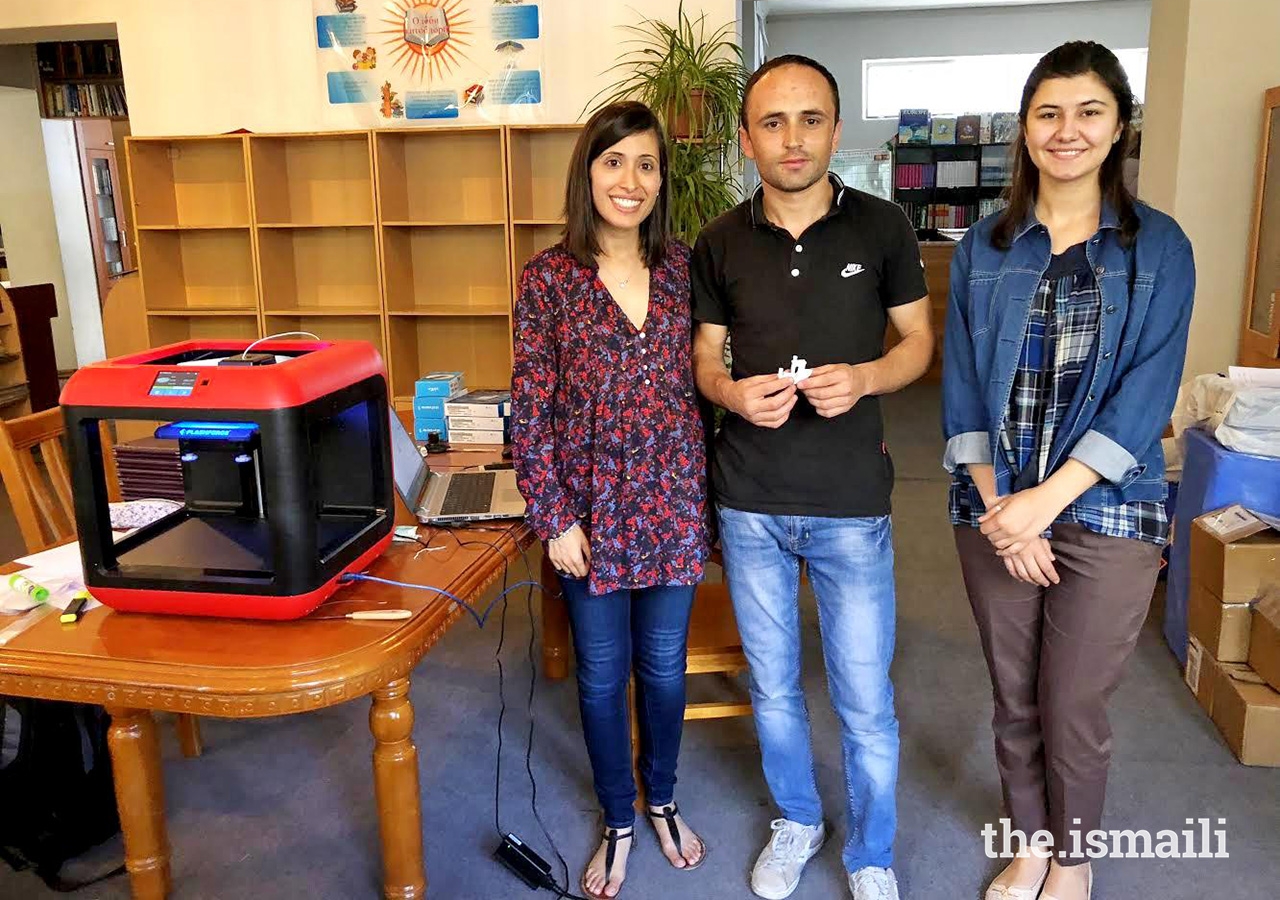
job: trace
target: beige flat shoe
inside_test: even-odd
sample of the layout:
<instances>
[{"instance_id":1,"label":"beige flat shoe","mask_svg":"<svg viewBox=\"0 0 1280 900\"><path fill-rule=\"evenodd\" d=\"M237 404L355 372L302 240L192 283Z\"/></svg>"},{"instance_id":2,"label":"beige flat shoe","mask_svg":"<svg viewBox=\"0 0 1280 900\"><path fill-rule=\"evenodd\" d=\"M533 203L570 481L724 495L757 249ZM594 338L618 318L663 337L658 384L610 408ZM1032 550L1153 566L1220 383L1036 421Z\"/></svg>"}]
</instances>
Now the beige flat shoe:
<instances>
[{"instance_id":1,"label":"beige flat shoe","mask_svg":"<svg viewBox=\"0 0 1280 900\"><path fill-rule=\"evenodd\" d=\"M1087 880L1087 897L1091 899L1092 895L1093 875L1091 865L1090 867ZM1039 900L1057 900L1051 895L1045 894Z\"/></svg>"},{"instance_id":2,"label":"beige flat shoe","mask_svg":"<svg viewBox=\"0 0 1280 900\"><path fill-rule=\"evenodd\" d=\"M1049 868L1047 864L1044 870L1034 885L1024 888L1016 888L993 882L988 888L984 895L984 900L1035 900L1040 897L1040 893L1049 873ZM1050 900L1045 897L1039 900Z\"/></svg>"}]
</instances>

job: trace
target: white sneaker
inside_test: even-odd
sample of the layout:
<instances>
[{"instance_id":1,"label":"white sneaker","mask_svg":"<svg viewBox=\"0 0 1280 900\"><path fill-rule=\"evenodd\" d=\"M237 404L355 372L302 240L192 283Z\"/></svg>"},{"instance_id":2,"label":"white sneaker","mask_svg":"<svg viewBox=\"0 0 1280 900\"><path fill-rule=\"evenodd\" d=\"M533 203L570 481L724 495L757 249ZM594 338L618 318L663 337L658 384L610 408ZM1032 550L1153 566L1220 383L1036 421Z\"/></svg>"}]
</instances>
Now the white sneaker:
<instances>
[{"instance_id":1,"label":"white sneaker","mask_svg":"<svg viewBox=\"0 0 1280 900\"><path fill-rule=\"evenodd\" d=\"M849 874L848 881L854 900L899 900L896 877L891 869L869 866Z\"/></svg>"},{"instance_id":2,"label":"white sneaker","mask_svg":"<svg viewBox=\"0 0 1280 900\"><path fill-rule=\"evenodd\" d=\"M771 821L772 837L757 859L752 873L751 886L754 893L767 900L783 900L791 895L797 887L804 867L808 860L818 852L825 840L825 828L823 824L807 826L781 818Z\"/></svg>"}]
</instances>

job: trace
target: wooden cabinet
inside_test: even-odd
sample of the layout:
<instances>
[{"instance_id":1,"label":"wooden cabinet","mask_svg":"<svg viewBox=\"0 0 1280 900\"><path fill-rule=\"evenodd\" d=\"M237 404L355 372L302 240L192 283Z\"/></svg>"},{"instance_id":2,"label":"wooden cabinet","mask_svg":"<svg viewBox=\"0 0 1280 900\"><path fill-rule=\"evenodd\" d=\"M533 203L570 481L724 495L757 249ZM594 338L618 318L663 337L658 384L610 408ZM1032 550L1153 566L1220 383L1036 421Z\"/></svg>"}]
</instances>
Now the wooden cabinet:
<instances>
[{"instance_id":1,"label":"wooden cabinet","mask_svg":"<svg viewBox=\"0 0 1280 900\"><path fill-rule=\"evenodd\" d=\"M98 285L99 305L103 304L115 279L136 268L134 256L134 238L131 230L126 180L122 179L116 151L118 137L129 132L127 123L101 118L75 120L76 141L80 157L81 177Z\"/></svg>"},{"instance_id":2,"label":"wooden cabinet","mask_svg":"<svg viewBox=\"0 0 1280 900\"><path fill-rule=\"evenodd\" d=\"M1239 351L1239 364L1245 366L1280 367L1280 311L1277 307L1280 294L1280 86L1267 91L1264 98L1263 128L1258 165L1256 195Z\"/></svg>"}]
</instances>

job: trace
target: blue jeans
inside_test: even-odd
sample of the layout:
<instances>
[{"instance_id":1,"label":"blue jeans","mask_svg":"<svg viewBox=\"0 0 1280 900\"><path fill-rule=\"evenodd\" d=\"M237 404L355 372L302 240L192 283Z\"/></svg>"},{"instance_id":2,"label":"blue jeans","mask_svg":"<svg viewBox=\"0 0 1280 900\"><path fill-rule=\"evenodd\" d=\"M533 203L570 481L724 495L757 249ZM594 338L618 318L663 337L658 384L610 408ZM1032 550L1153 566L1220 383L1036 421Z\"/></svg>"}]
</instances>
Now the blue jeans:
<instances>
[{"instance_id":1,"label":"blue jeans","mask_svg":"<svg viewBox=\"0 0 1280 900\"><path fill-rule=\"evenodd\" d=\"M750 688L765 778L782 817L806 825L816 825L824 818L815 779L809 718L801 681L801 642L798 597L800 561L804 560L816 596L829 693L840 723L847 800L848 834L841 858L850 873L866 866L890 867L896 826L896 786L899 756L899 735L889 671L895 640L895 595L890 518L834 518L767 515L720 507L718 511L726 574L750 671Z\"/></svg>"},{"instance_id":2,"label":"blue jeans","mask_svg":"<svg viewBox=\"0 0 1280 900\"><path fill-rule=\"evenodd\" d=\"M688 629L694 593L694 586L664 586L590 595L586 580L560 576L562 591L567 605L575 649L580 712L596 790L607 828L626 828L634 823L637 791L632 769L631 734L627 700L628 683L634 660L640 744L639 770L648 804L656 806L672 803L686 700L685 683Z\"/></svg>"}]
</instances>

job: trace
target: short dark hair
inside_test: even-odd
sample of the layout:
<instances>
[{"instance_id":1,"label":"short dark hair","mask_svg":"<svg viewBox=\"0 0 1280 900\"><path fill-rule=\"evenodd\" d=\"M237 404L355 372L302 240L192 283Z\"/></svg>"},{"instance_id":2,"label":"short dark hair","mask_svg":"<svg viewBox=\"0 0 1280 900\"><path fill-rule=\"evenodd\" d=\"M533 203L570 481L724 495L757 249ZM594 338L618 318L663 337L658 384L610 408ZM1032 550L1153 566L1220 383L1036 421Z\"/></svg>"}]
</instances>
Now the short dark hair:
<instances>
[{"instance_id":1,"label":"short dark hair","mask_svg":"<svg viewBox=\"0 0 1280 900\"><path fill-rule=\"evenodd\" d=\"M669 239L668 166L667 148L661 123L646 104L635 101L623 101L609 104L596 111L586 123L576 142L566 180L564 246L584 265L595 266L594 256L601 251L596 231L601 220L592 196L590 169L594 160L618 142L633 134L651 132L657 137L659 170L662 183L652 211L640 226L641 253L650 269L662 263Z\"/></svg>"},{"instance_id":2,"label":"short dark hair","mask_svg":"<svg viewBox=\"0 0 1280 900\"><path fill-rule=\"evenodd\" d=\"M812 58L799 54L786 54L768 60L752 73L745 84L740 112L740 124L744 130L748 128L747 112L750 93L759 80L770 71L784 66L793 65L810 68L823 76L829 85L834 103L836 122L840 121L840 98L838 85L836 79L826 67Z\"/></svg>"}]
</instances>

